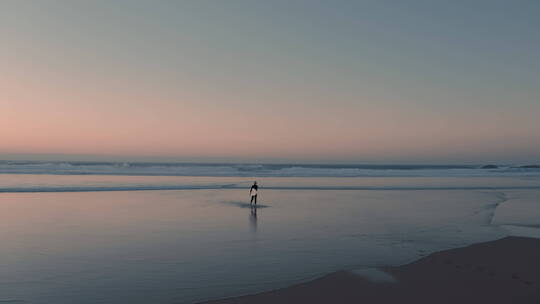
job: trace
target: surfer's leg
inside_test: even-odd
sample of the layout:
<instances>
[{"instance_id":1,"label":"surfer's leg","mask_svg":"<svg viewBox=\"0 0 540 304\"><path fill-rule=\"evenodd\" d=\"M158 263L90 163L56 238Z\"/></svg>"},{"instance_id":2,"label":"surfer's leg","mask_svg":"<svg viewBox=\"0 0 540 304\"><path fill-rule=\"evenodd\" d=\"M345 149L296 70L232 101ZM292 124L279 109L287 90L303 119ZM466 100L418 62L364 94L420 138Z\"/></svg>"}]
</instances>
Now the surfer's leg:
<instances>
[{"instance_id":1,"label":"surfer's leg","mask_svg":"<svg viewBox=\"0 0 540 304\"><path fill-rule=\"evenodd\" d=\"M255 204L257 204L257 194L256 196L255 194L254 199Z\"/></svg>"},{"instance_id":2,"label":"surfer's leg","mask_svg":"<svg viewBox=\"0 0 540 304\"><path fill-rule=\"evenodd\" d=\"M255 196L251 196L250 204L252 204Z\"/></svg>"}]
</instances>

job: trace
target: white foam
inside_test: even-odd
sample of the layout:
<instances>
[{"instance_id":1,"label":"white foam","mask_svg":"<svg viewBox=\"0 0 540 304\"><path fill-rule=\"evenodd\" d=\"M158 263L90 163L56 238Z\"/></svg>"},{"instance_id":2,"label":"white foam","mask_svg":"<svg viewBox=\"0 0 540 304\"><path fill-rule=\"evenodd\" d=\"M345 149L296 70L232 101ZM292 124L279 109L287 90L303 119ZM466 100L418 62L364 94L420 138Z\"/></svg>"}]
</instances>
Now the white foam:
<instances>
[{"instance_id":1,"label":"white foam","mask_svg":"<svg viewBox=\"0 0 540 304\"><path fill-rule=\"evenodd\" d=\"M368 280L368 281L380 283L394 283L398 281L391 275L379 269L375 268L363 268L361 269L357 269L350 271L353 273L363 278Z\"/></svg>"},{"instance_id":2,"label":"white foam","mask_svg":"<svg viewBox=\"0 0 540 304\"><path fill-rule=\"evenodd\" d=\"M540 227L540 198L535 192L519 191L509 192L507 200L499 206L497 208L491 224L500 225L527 226L532 227Z\"/></svg>"},{"instance_id":3,"label":"white foam","mask_svg":"<svg viewBox=\"0 0 540 304\"><path fill-rule=\"evenodd\" d=\"M508 232L508 235L515 236L525 237L536 238L540 238L540 228L523 226L509 225L503 225L502 228Z\"/></svg>"}]
</instances>

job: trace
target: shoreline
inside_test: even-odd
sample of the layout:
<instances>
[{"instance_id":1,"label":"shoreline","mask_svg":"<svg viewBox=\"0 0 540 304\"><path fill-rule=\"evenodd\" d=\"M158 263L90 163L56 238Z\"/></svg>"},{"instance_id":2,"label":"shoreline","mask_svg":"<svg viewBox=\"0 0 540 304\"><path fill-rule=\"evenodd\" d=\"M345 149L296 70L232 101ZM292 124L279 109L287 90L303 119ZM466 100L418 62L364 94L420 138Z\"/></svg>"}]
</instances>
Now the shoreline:
<instances>
[{"instance_id":1,"label":"shoreline","mask_svg":"<svg viewBox=\"0 0 540 304\"><path fill-rule=\"evenodd\" d=\"M510 236L498 240L474 244L470 246L436 252L409 264L395 267L380 267L370 274L338 271L314 280L284 288L256 294L203 302L199 304L286 303L359 303L363 301L369 303L490 303L540 303L540 239Z\"/></svg>"}]
</instances>

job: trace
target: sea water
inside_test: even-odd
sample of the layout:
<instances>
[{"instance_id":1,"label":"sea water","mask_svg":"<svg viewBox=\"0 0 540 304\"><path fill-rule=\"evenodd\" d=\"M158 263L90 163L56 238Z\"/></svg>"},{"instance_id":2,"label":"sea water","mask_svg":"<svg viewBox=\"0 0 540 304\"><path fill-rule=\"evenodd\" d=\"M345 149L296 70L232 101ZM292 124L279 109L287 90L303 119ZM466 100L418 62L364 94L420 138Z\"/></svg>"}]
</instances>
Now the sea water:
<instances>
[{"instance_id":1,"label":"sea water","mask_svg":"<svg viewBox=\"0 0 540 304\"><path fill-rule=\"evenodd\" d=\"M379 266L405 264L437 251L495 239L514 234L534 236L540 224L540 179L536 171L493 171L470 168L389 169L399 173L385 172L363 176L318 176L312 171L310 177L273 175L266 173L246 175L237 174L195 175L143 175L97 172L38 172L33 171L0 174L0 301L19 303L190 303L269 290L312 279L330 272L343 269L359 272ZM259 202L256 209L249 205L249 188L254 179L260 183ZM480 171L459 173L451 170ZM398 170L421 171L405 173Z\"/></svg>"}]
</instances>

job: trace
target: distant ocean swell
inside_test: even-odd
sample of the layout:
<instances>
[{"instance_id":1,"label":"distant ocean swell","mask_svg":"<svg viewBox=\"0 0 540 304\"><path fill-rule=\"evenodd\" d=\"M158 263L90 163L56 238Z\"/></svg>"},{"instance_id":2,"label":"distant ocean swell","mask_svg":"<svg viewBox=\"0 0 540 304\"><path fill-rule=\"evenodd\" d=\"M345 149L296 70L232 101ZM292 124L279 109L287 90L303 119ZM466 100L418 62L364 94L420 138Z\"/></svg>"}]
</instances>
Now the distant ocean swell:
<instances>
[{"instance_id":1,"label":"distant ocean swell","mask_svg":"<svg viewBox=\"0 0 540 304\"><path fill-rule=\"evenodd\" d=\"M0 161L0 174L46 174L69 175L129 175L152 176L211 176L234 177L366 177L389 176L404 177L413 176L481 176L520 175L540 175L540 168L525 168L514 166L502 166L495 168L482 168L482 166L466 165L341 165L319 164L234 164L214 163L210 164L196 163L152 163L130 162L43 162L21 161Z\"/></svg>"}]
</instances>

